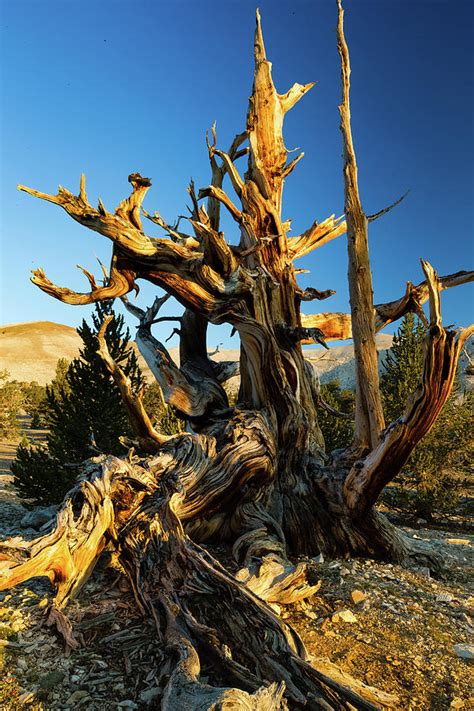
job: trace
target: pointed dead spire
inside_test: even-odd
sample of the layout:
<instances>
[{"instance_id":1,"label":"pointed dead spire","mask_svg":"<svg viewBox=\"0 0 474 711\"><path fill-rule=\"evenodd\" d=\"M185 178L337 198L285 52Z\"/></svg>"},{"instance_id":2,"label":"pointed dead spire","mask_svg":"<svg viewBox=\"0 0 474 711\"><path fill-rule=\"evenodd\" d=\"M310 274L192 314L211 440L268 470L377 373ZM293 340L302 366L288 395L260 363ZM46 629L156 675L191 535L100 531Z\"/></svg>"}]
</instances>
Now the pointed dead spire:
<instances>
[{"instance_id":1,"label":"pointed dead spire","mask_svg":"<svg viewBox=\"0 0 474 711\"><path fill-rule=\"evenodd\" d=\"M267 59L266 55L265 48L261 26L261 21L259 9L257 7L256 12L256 27L254 41L254 58L256 64Z\"/></svg>"}]
</instances>

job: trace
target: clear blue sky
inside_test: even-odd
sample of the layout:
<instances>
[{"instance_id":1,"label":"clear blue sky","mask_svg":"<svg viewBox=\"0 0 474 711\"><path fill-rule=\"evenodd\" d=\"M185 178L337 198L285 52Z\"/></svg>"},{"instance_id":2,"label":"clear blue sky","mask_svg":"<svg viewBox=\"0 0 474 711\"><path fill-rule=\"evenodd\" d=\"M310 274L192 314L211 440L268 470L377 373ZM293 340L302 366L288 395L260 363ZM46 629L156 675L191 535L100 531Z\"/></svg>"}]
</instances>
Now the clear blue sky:
<instances>
[{"instance_id":1,"label":"clear blue sky","mask_svg":"<svg viewBox=\"0 0 474 711\"><path fill-rule=\"evenodd\" d=\"M204 132L217 119L219 146L226 149L232 137L243 129L252 79L252 53L255 1L170 1L1 0L2 58L1 265L2 287L0 323L49 320L76 326L91 308L67 306L45 295L29 282L29 270L40 265L54 282L82 291L88 286L76 263L98 272L94 254L108 263L111 246L106 239L76 224L58 207L16 191L17 182L48 192L56 192L58 183L78 192L79 174L85 171L90 201L100 196L110 211L128 192L127 174L138 171L154 180L144 206L152 213L156 208L170 222L185 211L187 183L191 175L200 187L210 182ZM441 275L473 266L473 68L472 53L473 3L438 0L346 0L346 34L351 52L353 129L364 209L371 215L410 189L404 204L371 226L370 243L376 303L400 297L406 280L421 281L420 256L429 259ZM342 214L341 138L339 128L340 70L335 37L336 7L332 0L308 1L260 2L265 40L277 89L284 93L294 81L319 83L286 118L286 147L301 147L306 156L285 184L284 216L293 218L293 235L333 213ZM348 311L346 242L343 236L299 262L312 273L299 279L302 285L336 289L338 294L322 304L321 310ZM469 284L443 293L444 322L465 325L472 320L473 290ZM237 344L228 339L230 327L212 330L209 343ZM155 291L144 282L138 304L150 304ZM169 325L156 333L164 338L170 333ZM149 222L150 235L160 231ZM232 224L225 236L233 240Z\"/></svg>"}]
</instances>

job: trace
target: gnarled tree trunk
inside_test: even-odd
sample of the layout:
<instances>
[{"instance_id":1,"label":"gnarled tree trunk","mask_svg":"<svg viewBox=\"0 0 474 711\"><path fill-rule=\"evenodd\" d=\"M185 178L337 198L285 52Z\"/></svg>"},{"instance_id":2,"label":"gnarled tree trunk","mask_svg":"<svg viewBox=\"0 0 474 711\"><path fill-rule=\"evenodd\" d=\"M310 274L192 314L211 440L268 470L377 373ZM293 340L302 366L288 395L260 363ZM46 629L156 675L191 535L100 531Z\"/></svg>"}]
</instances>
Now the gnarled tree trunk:
<instances>
[{"instance_id":1,"label":"gnarled tree trunk","mask_svg":"<svg viewBox=\"0 0 474 711\"><path fill-rule=\"evenodd\" d=\"M71 645L76 644L62 609L88 577L100 553L108 546L129 579L142 613L153 618L168 661L163 668L168 677L162 708L186 708L220 708L224 705L253 709L322 708L371 707L369 703L308 665L297 635L277 617L278 606L309 596L318 588L314 569L296 560L299 555L368 555L402 562L413 556L429 558L429 550L415 549L374 507L383 487L397 475L416 443L428 432L451 392L459 353L472 328L457 334L442 328L439 291L473 279L472 271L439 278L428 262L421 262L426 279L395 302L374 306L368 248L368 223L358 195L356 158L351 135L349 97L349 58L343 32L343 12L339 2L338 44L342 62L343 98L340 108L344 150L345 220L333 216L314 224L300 236L290 238L281 214L283 183L302 155L288 163L282 132L284 116L312 86L296 84L284 94L277 94L265 50L258 12L254 49L255 72L245 131L237 136L227 154L217 148L216 130L208 144L212 184L196 193L191 183L191 235L140 209L152 181L135 173L128 176L134 191L110 214L100 200L97 210L90 205L82 178L78 197L61 187L55 196L20 186L25 191L63 207L75 220L109 238L113 244L111 268L103 287L85 269L92 291L82 294L55 285L38 269L32 279L42 290L67 303L82 304L126 295L136 287L136 279L146 279L177 298L186 310L179 320L180 366L151 332L153 324L171 318L157 316L164 297L146 311L125 301L138 320L137 342L168 402L188 421L187 431L169 438L154 429L122 370L109 355L104 337L107 321L100 336L100 353L120 388L136 432L135 451L123 460L103 456L87 463L81 480L65 501L54 532L28 545L3 544L1 589L36 575L47 575L58 589L50 614ZM422 380L400 419L385 428L378 384L375 332L430 299L430 318ZM305 359L301 344L353 336L357 374L355 440L347 452L327 453L318 423L319 384L312 366ZM294 261L348 231L351 314L301 314L301 303L329 298L334 291L298 287ZM231 324L241 337L240 363L214 363L206 351L207 322ZM235 578L198 546L207 540L229 541L241 567ZM238 225L239 239L229 245L218 223L222 205ZM212 687L199 682L199 659L203 654L214 661ZM230 408L223 383L240 371L240 388L236 405ZM166 231L167 238L154 239L143 231L141 213ZM243 178L237 169L237 160L248 154L248 168ZM227 175L236 197L232 198L222 188Z\"/></svg>"}]
</instances>

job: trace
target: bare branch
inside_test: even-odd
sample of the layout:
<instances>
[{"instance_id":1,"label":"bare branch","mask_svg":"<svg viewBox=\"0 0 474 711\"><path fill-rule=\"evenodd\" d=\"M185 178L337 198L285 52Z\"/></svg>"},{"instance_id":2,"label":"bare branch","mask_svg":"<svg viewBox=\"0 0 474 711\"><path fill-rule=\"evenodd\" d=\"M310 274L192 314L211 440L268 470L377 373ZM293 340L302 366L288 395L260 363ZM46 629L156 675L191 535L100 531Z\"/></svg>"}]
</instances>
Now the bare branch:
<instances>
[{"instance_id":1,"label":"bare branch","mask_svg":"<svg viewBox=\"0 0 474 711\"><path fill-rule=\"evenodd\" d=\"M302 84L296 83L283 95L279 95L280 100L284 113L288 112L314 85L315 87L316 82L311 82L303 86Z\"/></svg>"},{"instance_id":2,"label":"bare branch","mask_svg":"<svg viewBox=\"0 0 474 711\"><path fill-rule=\"evenodd\" d=\"M303 256L341 235L346 232L346 223L343 217L335 218L335 214L331 216L319 224L316 220L310 228L300 235L288 239L288 246L290 258L294 260Z\"/></svg>"},{"instance_id":3,"label":"bare branch","mask_svg":"<svg viewBox=\"0 0 474 711\"><path fill-rule=\"evenodd\" d=\"M233 187L236 193L239 197L241 196L244 183L235 166L233 161L229 155L223 151L215 149L215 154L219 156L222 160L226 171L231 181Z\"/></svg>"},{"instance_id":4,"label":"bare branch","mask_svg":"<svg viewBox=\"0 0 474 711\"><path fill-rule=\"evenodd\" d=\"M373 221L386 214L401 203L407 196L411 190L408 190L396 201L380 211L374 214L366 217L368 222Z\"/></svg>"},{"instance_id":5,"label":"bare branch","mask_svg":"<svg viewBox=\"0 0 474 711\"><path fill-rule=\"evenodd\" d=\"M319 399L319 406L331 415L338 418L343 419L350 420L354 420L354 413L348 413L342 412L336 408L335 408L330 405L320 396Z\"/></svg>"},{"instance_id":6,"label":"bare branch","mask_svg":"<svg viewBox=\"0 0 474 711\"><path fill-rule=\"evenodd\" d=\"M160 446L166 442L170 438L155 430L143 406L142 400L137 396L133 392L130 379L113 359L108 348L105 335L108 324L113 320L113 316L110 315L105 318L98 334L99 349L97 351L113 378L120 390L123 401L127 409L130 422L138 438L140 445L146 452L155 453L159 450Z\"/></svg>"},{"instance_id":7,"label":"bare branch","mask_svg":"<svg viewBox=\"0 0 474 711\"><path fill-rule=\"evenodd\" d=\"M322 313L313 315L301 314L301 322L303 327L308 328L317 328L321 330L324 335L325 341L336 340L344 340L352 337L351 318L350 314L340 313Z\"/></svg>"},{"instance_id":8,"label":"bare branch","mask_svg":"<svg viewBox=\"0 0 474 711\"><path fill-rule=\"evenodd\" d=\"M296 293L302 301L324 300L330 297L336 293L336 290L329 289L321 291L316 289L312 287L308 287L302 291Z\"/></svg>"},{"instance_id":9,"label":"bare branch","mask_svg":"<svg viewBox=\"0 0 474 711\"><path fill-rule=\"evenodd\" d=\"M287 337L296 342L312 343L312 342L321 344L324 348L329 349L325 341L324 333L320 329L316 328L295 327L285 326L282 328Z\"/></svg>"},{"instance_id":10,"label":"bare branch","mask_svg":"<svg viewBox=\"0 0 474 711\"><path fill-rule=\"evenodd\" d=\"M201 246L199 242L192 236L177 230L177 226L172 226L167 223L156 210L152 216L142 208L142 212L145 217L154 223L158 225L169 234L172 240L178 244L188 249L195 250L200 250Z\"/></svg>"},{"instance_id":11,"label":"bare branch","mask_svg":"<svg viewBox=\"0 0 474 711\"><path fill-rule=\"evenodd\" d=\"M225 192L221 188L212 185L200 189L198 195L198 200L206 197L210 197L224 204L235 221L240 223L242 218L242 213L234 204Z\"/></svg>"},{"instance_id":12,"label":"bare branch","mask_svg":"<svg viewBox=\"0 0 474 711\"><path fill-rule=\"evenodd\" d=\"M474 324L459 333L442 328L439 293L442 287L435 271L428 262L421 262L427 278L430 303L430 325L425 339L423 372L420 384L408 401L404 413L386 429L378 446L361 462L355 463L344 484L344 497L350 510L360 516L373 506L384 486L395 477L402 467L415 446L430 430L451 393L455 378L458 359L465 342L474 331Z\"/></svg>"},{"instance_id":13,"label":"bare branch","mask_svg":"<svg viewBox=\"0 0 474 711\"><path fill-rule=\"evenodd\" d=\"M412 311L417 312L421 307L429 298L429 287L427 281L423 281L415 286L410 282L408 282L406 292L400 299L375 306L375 325L377 332L390 323L403 317L407 312ZM443 290L474 281L474 271L461 271L445 276L439 277L438 282L441 290Z\"/></svg>"},{"instance_id":14,"label":"bare branch","mask_svg":"<svg viewBox=\"0 0 474 711\"><path fill-rule=\"evenodd\" d=\"M345 211L347 222L347 229L349 264L348 273L356 370L356 398L355 449L363 450L376 446L384 425L384 418L380 393L375 332L372 280L368 247L368 224L359 197L356 157L352 138L350 104L350 75L351 71L348 50L344 35L343 22L344 11L340 0L338 0L338 25L337 29L338 49L341 60L342 80L342 101L339 107L341 119L340 127L343 139L343 168L345 192Z\"/></svg>"},{"instance_id":15,"label":"bare branch","mask_svg":"<svg viewBox=\"0 0 474 711\"><path fill-rule=\"evenodd\" d=\"M130 269L123 259L119 260L113 256L110 274L107 283L103 286L98 286L93 275L82 267L78 267L87 277L91 286L91 292L85 293L76 292L66 287L61 287L54 284L51 280L47 278L44 272L40 267L32 272L31 281L43 291L48 294L61 301L73 305L84 305L103 300L121 297L134 289L138 291L138 287L135 283L136 273Z\"/></svg>"}]
</instances>

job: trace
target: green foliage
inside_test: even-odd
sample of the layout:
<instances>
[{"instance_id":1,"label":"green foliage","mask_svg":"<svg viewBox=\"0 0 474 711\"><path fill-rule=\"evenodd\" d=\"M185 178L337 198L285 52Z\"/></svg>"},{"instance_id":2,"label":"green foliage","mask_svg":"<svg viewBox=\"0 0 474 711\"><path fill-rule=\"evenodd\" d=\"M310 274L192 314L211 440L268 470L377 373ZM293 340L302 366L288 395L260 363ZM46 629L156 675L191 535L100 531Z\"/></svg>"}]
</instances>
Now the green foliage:
<instances>
[{"instance_id":1,"label":"green foliage","mask_svg":"<svg viewBox=\"0 0 474 711\"><path fill-rule=\"evenodd\" d=\"M9 381L9 372L3 369L0 373L0 436L7 438L14 438L19 436L20 429L19 428L18 417L24 402L24 396L20 384L15 381Z\"/></svg>"},{"instance_id":2,"label":"green foliage","mask_svg":"<svg viewBox=\"0 0 474 711\"><path fill-rule=\"evenodd\" d=\"M410 312L404 318L398 331L394 336L392 345L382 366L381 387L384 406L384 411L387 422L391 422L401 415L409 397L416 389L420 381L423 363L423 344L425 336L425 329L421 321Z\"/></svg>"},{"instance_id":3,"label":"green foliage","mask_svg":"<svg viewBox=\"0 0 474 711\"><path fill-rule=\"evenodd\" d=\"M318 420L324 439L326 450L328 452L348 447L353 439L354 427L353 419L344 419L331 414L320 407L318 411ZM354 413L354 393L350 390L341 390L339 380L333 380L329 382L321 385L320 393L321 399L331 407L344 413Z\"/></svg>"},{"instance_id":4,"label":"green foliage","mask_svg":"<svg viewBox=\"0 0 474 711\"><path fill-rule=\"evenodd\" d=\"M411 512L428 520L437 512L452 510L458 501L460 484L470 465L469 452L473 453L472 427L472 413L473 399L471 394L461 394L458 387L445 405L432 429L416 447L393 485L384 490L383 500L392 507ZM393 421L403 413L409 395L414 392L420 381L423 362L423 345L425 329L422 323L411 313L404 318L400 328L394 338L393 345L383 365L381 388L387 422Z\"/></svg>"},{"instance_id":5,"label":"green foliage","mask_svg":"<svg viewBox=\"0 0 474 711\"><path fill-rule=\"evenodd\" d=\"M36 447L23 443L18 447L16 460L12 464L14 485L22 497L46 504L60 502L77 475L77 465L97 453L121 454L124 450L118 438L132 435L126 411L118 389L97 352L98 346L97 334L105 317L113 312L111 302L97 303L91 326L84 321L78 331L83 343L79 358L74 359L69 366L63 359L58 364L55 379L47 389L44 415L45 423L49 430L45 446ZM135 392L140 390L144 382L135 353L129 346L130 332L124 329L123 316L116 316L107 328L106 339L111 355L129 377Z\"/></svg>"},{"instance_id":6,"label":"green foliage","mask_svg":"<svg viewBox=\"0 0 474 711\"><path fill-rule=\"evenodd\" d=\"M40 385L35 381L28 383L22 383L21 387L24 397L23 409L31 418L30 426L34 429L44 428L45 426L44 412L46 404L46 388Z\"/></svg>"},{"instance_id":7,"label":"green foliage","mask_svg":"<svg viewBox=\"0 0 474 711\"><path fill-rule=\"evenodd\" d=\"M184 430L184 423L176 414L175 409L164 402L162 391L158 383L156 382L146 386L144 393L143 402L145 409L153 424L161 432L166 435L174 435Z\"/></svg>"}]
</instances>

